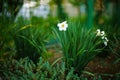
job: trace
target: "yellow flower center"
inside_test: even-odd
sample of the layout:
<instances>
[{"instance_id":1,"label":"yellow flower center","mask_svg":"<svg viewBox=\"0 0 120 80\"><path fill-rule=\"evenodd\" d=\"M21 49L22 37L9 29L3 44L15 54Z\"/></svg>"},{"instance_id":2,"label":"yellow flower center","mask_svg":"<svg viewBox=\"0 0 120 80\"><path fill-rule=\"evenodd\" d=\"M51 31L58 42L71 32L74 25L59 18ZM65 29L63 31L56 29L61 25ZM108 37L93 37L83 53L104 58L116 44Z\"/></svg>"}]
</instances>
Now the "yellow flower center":
<instances>
[{"instance_id":1,"label":"yellow flower center","mask_svg":"<svg viewBox=\"0 0 120 80\"><path fill-rule=\"evenodd\" d=\"M62 24L61 27L64 28L64 24Z\"/></svg>"}]
</instances>

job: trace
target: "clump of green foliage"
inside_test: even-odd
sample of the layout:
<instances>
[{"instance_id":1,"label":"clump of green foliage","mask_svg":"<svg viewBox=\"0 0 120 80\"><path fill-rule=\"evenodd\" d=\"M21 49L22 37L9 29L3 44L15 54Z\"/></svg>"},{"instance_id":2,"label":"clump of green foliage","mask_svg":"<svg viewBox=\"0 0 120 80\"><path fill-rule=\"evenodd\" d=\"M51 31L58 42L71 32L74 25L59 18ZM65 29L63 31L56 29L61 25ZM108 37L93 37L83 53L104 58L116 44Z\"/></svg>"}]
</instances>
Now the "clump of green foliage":
<instances>
[{"instance_id":1,"label":"clump of green foliage","mask_svg":"<svg viewBox=\"0 0 120 80\"><path fill-rule=\"evenodd\" d=\"M86 25L80 24L80 22L73 20L75 21L70 21L69 19L68 23L68 27L66 31L59 31L59 29L57 28L53 28L54 32L52 33L58 38L59 42L61 45L63 52L63 57L65 58L63 58L65 62L66 68L69 69L72 67L75 69L75 72L80 73L84 70L85 66L87 65L89 61L93 59L102 49L103 48L98 46L103 43L101 41L96 35L96 30L92 29L88 29Z\"/></svg>"},{"instance_id":2,"label":"clump of green foliage","mask_svg":"<svg viewBox=\"0 0 120 80\"><path fill-rule=\"evenodd\" d=\"M49 26L54 25L55 21L54 18L51 18L51 21L50 18L46 19L34 17L30 18L30 20L27 20L21 17L19 18L18 19L15 24L15 26L13 30L13 36L14 40L17 53L17 58L23 58L28 56L31 59L35 62L37 62L39 57L41 56L45 56L46 52L47 53L46 49L46 45L48 42L50 38L51 34L51 27Z\"/></svg>"}]
</instances>

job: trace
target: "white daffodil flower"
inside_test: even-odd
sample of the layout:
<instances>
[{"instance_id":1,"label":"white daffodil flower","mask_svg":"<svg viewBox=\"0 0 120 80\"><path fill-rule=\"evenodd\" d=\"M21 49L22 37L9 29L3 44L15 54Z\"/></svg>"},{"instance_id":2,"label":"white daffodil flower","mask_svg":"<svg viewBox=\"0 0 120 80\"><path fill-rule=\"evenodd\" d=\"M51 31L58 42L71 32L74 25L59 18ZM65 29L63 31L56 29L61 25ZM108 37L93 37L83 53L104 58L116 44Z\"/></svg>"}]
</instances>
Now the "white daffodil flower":
<instances>
[{"instance_id":1,"label":"white daffodil flower","mask_svg":"<svg viewBox=\"0 0 120 80\"><path fill-rule=\"evenodd\" d=\"M103 40L104 45L107 46L107 44L109 40L108 41L107 37L102 36L104 37Z\"/></svg>"},{"instance_id":2,"label":"white daffodil flower","mask_svg":"<svg viewBox=\"0 0 120 80\"><path fill-rule=\"evenodd\" d=\"M97 29L97 34L95 35L101 37L101 39L102 39L105 46L107 46L108 41L109 41L106 36L104 31L100 31L100 29Z\"/></svg>"},{"instance_id":3,"label":"white daffodil flower","mask_svg":"<svg viewBox=\"0 0 120 80\"><path fill-rule=\"evenodd\" d=\"M67 21L63 21L65 22L59 23L56 25L58 26L60 31L66 31L66 30L68 26Z\"/></svg>"},{"instance_id":4,"label":"white daffodil flower","mask_svg":"<svg viewBox=\"0 0 120 80\"><path fill-rule=\"evenodd\" d=\"M105 32L103 31L102 30L100 35L103 36L105 35Z\"/></svg>"},{"instance_id":5,"label":"white daffodil flower","mask_svg":"<svg viewBox=\"0 0 120 80\"><path fill-rule=\"evenodd\" d=\"M110 41L106 38L108 37L105 37L106 42Z\"/></svg>"},{"instance_id":6,"label":"white daffodil flower","mask_svg":"<svg viewBox=\"0 0 120 80\"><path fill-rule=\"evenodd\" d=\"M104 41L104 45L107 46L107 41Z\"/></svg>"},{"instance_id":7,"label":"white daffodil flower","mask_svg":"<svg viewBox=\"0 0 120 80\"><path fill-rule=\"evenodd\" d=\"M105 39L104 35L103 37L102 35L101 39Z\"/></svg>"},{"instance_id":8,"label":"white daffodil flower","mask_svg":"<svg viewBox=\"0 0 120 80\"><path fill-rule=\"evenodd\" d=\"M97 35L95 36L100 36L101 35L100 30L101 29L97 29Z\"/></svg>"}]
</instances>

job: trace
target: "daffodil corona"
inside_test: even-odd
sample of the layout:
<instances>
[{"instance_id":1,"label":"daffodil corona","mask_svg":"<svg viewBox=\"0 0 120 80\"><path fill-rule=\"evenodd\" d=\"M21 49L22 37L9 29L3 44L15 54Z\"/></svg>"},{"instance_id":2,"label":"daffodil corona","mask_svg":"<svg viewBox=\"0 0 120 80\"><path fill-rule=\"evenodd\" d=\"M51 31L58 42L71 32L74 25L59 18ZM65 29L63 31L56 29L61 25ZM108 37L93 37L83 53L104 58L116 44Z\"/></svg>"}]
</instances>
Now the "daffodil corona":
<instances>
[{"instance_id":1,"label":"daffodil corona","mask_svg":"<svg viewBox=\"0 0 120 80\"><path fill-rule=\"evenodd\" d=\"M66 30L68 26L67 21L63 21L65 22L59 23L56 25L58 26L60 31L66 31Z\"/></svg>"}]
</instances>

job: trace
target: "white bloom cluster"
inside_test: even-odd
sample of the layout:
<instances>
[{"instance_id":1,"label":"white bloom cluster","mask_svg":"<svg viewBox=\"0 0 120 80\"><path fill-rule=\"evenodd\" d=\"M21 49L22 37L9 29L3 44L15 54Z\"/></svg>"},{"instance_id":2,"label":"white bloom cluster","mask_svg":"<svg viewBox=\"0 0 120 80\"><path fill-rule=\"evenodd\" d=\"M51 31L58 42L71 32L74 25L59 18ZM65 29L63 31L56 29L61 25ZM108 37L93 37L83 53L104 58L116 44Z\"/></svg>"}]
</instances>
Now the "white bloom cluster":
<instances>
[{"instance_id":1,"label":"white bloom cluster","mask_svg":"<svg viewBox=\"0 0 120 80\"><path fill-rule=\"evenodd\" d=\"M107 46L107 44L109 40L108 40L104 31L100 31L100 29L97 29L97 33L96 36L100 36L103 41L104 45Z\"/></svg>"},{"instance_id":2,"label":"white bloom cluster","mask_svg":"<svg viewBox=\"0 0 120 80\"><path fill-rule=\"evenodd\" d=\"M67 21L63 21L65 22L59 23L56 25L58 26L60 31L66 31L66 30L68 26Z\"/></svg>"}]
</instances>

